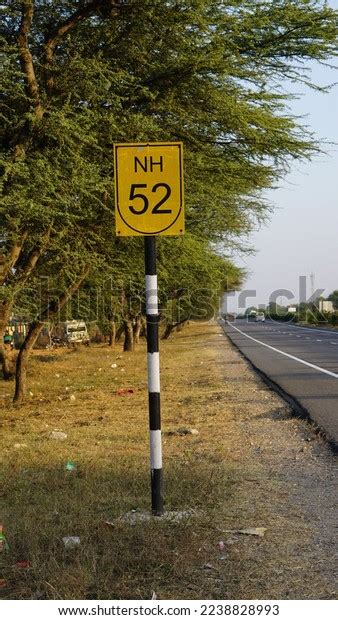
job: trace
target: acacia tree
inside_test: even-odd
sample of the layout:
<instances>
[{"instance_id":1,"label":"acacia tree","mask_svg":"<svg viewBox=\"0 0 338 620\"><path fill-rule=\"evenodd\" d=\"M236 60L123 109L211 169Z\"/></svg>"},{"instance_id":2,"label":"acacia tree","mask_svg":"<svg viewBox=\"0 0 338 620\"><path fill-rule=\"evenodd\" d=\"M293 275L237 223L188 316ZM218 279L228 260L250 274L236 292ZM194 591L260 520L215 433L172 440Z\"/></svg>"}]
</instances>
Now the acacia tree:
<instances>
[{"instance_id":1,"label":"acacia tree","mask_svg":"<svg viewBox=\"0 0 338 620\"><path fill-rule=\"evenodd\" d=\"M105 208L103 174L94 160L99 148L96 121L83 105L76 108L69 104L70 89L66 87L62 92L54 85L53 68L54 56L63 39L81 22L100 11L107 15L114 4L110 2L58 3L53 7L50 3L25 0L21 2L8 2L2 34L2 40L7 55L4 65L3 89L5 93L1 111L4 122L3 141L3 184L4 196L1 209L1 251L0 356L4 378L9 378L10 374L3 343L3 336L16 296L34 275L36 267L48 250L63 249L63 233L77 235L81 222L89 235L100 217L98 206ZM64 71L65 83L72 78Z\"/></svg>"},{"instance_id":2,"label":"acacia tree","mask_svg":"<svg viewBox=\"0 0 338 620\"><path fill-rule=\"evenodd\" d=\"M239 1L196 0L143 3L106 0L70 0L52 3L41 0L7 1L2 35L6 58L4 65L2 116L4 123L3 144L4 198L0 212L3 277L0 324L0 355L5 364L1 331L5 327L15 297L23 286L27 286L37 267L48 263L48 249L62 252L62 235L77 237L79 230L87 232L88 248L113 233L106 220L113 217L112 143L120 141L184 140L186 157L187 230L202 241L229 246L269 212L261 191L276 184L291 160L309 156L317 147L314 141L290 114L287 108L288 96L279 88L283 80L310 81L304 68L307 60L329 61L337 52L337 13L320 0L247 0ZM132 240L116 248L125 258L134 254Z\"/></svg>"},{"instance_id":3,"label":"acacia tree","mask_svg":"<svg viewBox=\"0 0 338 620\"><path fill-rule=\"evenodd\" d=\"M31 282L33 286L27 290L23 289L17 294L15 307L21 316L20 305L24 307L28 305L29 328L16 361L14 403L20 403L24 400L26 389L26 376L30 354L45 324L58 321L61 317L61 311L88 276L89 272L101 269L104 262L95 246L95 234L89 235L87 230L79 226L77 232L77 236L62 234L62 239L58 238L51 242L44 255L44 260L38 264Z\"/></svg>"}]
</instances>

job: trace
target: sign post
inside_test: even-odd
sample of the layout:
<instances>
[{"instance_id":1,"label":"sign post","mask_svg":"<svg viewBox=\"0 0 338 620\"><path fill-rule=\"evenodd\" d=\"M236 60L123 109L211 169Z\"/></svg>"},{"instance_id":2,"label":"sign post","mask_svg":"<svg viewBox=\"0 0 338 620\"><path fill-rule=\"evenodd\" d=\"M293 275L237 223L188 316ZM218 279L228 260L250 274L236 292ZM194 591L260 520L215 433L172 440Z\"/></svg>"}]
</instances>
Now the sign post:
<instances>
[{"instance_id":1,"label":"sign post","mask_svg":"<svg viewBox=\"0 0 338 620\"><path fill-rule=\"evenodd\" d=\"M165 235L182 235L184 230L183 183L183 150L182 143L157 143L127 144L115 144L115 167L116 235L121 236L144 236L147 337L148 387L149 409L152 515L159 516L163 514L161 415L160 410L159 312L158 307L158 293L156 259L156 236Z\"/></svg>"},{"instance_id":2,"label":"sign post","mask_svg":"<svg viewBox=\"0 0 338 620\"><path fill-rule=\"evenodd\" d=\"M157 269L156 271L156 236L149 236L144 238L145 257L146 303L147 337L148 390L149 408L150 446L152 512L156 515L161 515L163 511L162 476L162 451L161 428L160 395L160 374L159 351L159 325L158 302Z\"/></svg>"}]
</instances>

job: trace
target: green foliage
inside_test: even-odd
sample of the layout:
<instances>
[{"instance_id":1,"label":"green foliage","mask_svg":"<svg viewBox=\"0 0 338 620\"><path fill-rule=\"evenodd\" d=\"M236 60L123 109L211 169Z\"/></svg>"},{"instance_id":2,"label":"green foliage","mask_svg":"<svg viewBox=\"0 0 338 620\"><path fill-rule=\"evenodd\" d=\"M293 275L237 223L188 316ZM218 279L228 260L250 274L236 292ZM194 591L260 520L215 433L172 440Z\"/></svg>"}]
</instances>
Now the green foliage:
<instances>
[{"instance_id":1,"label":"green foliage","mask_svg":"<svg viewBox=\"0 0 338 620\"><path fill-rule=\"evenodd\" d=\"M333 306L335 310L338 310L338 290L334 290L327 298L328 301L332 301L333 302Z\"/></svg>"},{"instance_id":2,"label":"green foliage","mask_svg":"<svg viewBox=\"0 0 338 620\"><path fill-rule=\"evenodd\" d=\"M290 98L281 88L281 81L310 82L305 66L307 60L329 61L337 52L337 14L320 0L228 0L224 3L213 0L134 2L47 2L8 2L1 36L5 51L1 111L4 128L2 162L4 196L0 212L3 255L5 263L15 242L24 236L21 263L50 230L47 245L40 257L38 275L51 277L60 289L86 264L92 265L92 282L100 283L102 272L129 295L127 282L136 282L141 288L142 260L140 240L115 240L113 230L113 174L112 147L114 142L178 140L184 141L188 237L183 241L161 240L159 247L162 285L170 298L178 287L191 291L197 283L213 291L225 290L227 278L240 283L241 273L217 254L216 247L228 250L268 215L270 209L261 192L275 185L293 160L310 156L319 147L286 107ZM10 270L6 280L6 295L15 295L20 289L20 279ZM197 299L180 298L179 306L186 310L199 304Z\"/></svg>"},{"instance_id":3,"label":"green foliage","mask_svg":"<svg viewBox=\"0 0 338 620\"><path fill-rule=\"evenodd\" d=\"M338 326L338 313L336 312L332 314L330 318L331 323L334 327Z\"/></svg>"}]
</instances>

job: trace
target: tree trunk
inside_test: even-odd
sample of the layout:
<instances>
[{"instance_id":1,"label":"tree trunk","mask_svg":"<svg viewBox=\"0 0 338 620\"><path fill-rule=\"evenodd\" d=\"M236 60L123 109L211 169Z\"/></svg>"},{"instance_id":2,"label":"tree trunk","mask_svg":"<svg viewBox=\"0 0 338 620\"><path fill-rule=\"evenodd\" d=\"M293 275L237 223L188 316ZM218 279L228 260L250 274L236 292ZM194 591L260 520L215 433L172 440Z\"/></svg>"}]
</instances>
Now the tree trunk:
<instances>
[{"instance_id":1,"label":"tree trunk","mask_svg":"<svg viewBox=\"0 0 338 620\"><path fill-rule=\"evenodd\" d=\"M140 337L145 337L146 339L147 333L147 326L146 319L143 315L141 318L141 324Z\"/></svg>"},{"instance_id":2,"label":"tree trunk","mask_svg":"<svg viewBox=\"0 0 338 620\"><path fill-rule=\"evenodd\" d=\"M109 345L110 347L114 347L116 338L116 324L114 319L113 319L111 320L110 321L109 340Z\"/></svg>"},{"instance_id":3,"label":"tree trunk","mask_svg":"<svg viewBox=\"0 0 338 620\"><path fill-rule=\"evenodd\" d=\"M30 328L23 344L20 349L16 364L15 391L13 402L17 404L21 404L25 397L28 362L31 351L41 331L44 324L47 320L51 320L58 315L59 311L67 302L74 293L78 289L89 272L89 267L86 266L77 280L65 291L61 294L57 300L52 300L41 314L39 318L31 324Z\"/></svg>"},{"instance_id":4,"label":"tree trunk","mask_svg":"<svg viewBox=\"0 0 338 620\"><path fill-rule=\"evenodd\" d=\"M141 317L139 316L137 317L136 318L133 327L133 331L134 343L137 344L139 343L141 329L142 327Z\"/></svg>"},{"instance_id":5,"label":"tree trunk","mask_svg":"<svg viewBox=\"0 0 338 620\"><path fill-rule=\"evenodd\" d=\"M122 323L117 329L116 331L115 342L117 342L119 341L121 337L124 332L124 324Z\"/></svg>"},{"instance_id":6,"label":"tree trunk","mask_svg":"<svg viewBox=\"0 0 338 620\"><path fill-rule=\"evenodd\" d=\"M185 320L177 324L176 328L177 332L183 331L182 330L185 325L187 321Z\"/></svg>"},{"instance_id":7,"label":"tree trunk","mask_svg":"<svg viewBox=\"0 0 338 620\"><path fill-rule=\"evenodd\" d=\"M9 359L8 352L4 344L4 336L9 320L11 312L12 302L4 301L0 306L0 362L2 369L3 379L8 380L14 376L14 371L12 373Z\"/></svg>"},{"instance_id":8,"label":"tree trunk","mask_svg":"<svg viewBox=\"0 0 338 620\"><path fill-rule=\"evenodd\" d=\"M177 329L177 331L180 331L187 322L186 318L174 323L168 323L166 327L163 335L162 338L164 340L168 339L174 329Z\"/></svg>"},{"instance_id":9,"label":"tree trunk","mask_svg":"<svg viewBox=\"0 0 338 620\"><path fill-rule=\"evenodd\" d=\"M13 400L13 403L19 404L23 402L26 391L26 383L28 362L30 353L43 327L44 323L40 321L36 321L31 324L29 331L21 348L18 356L16 364L15 387L15 392Z\"/></svg>"},{"instance_id":10,"label":"tree trunk","mask_svg":"<svg viewBox=\"0 0 338 620\"><path fill-rule=\"evenodd\" d=\"M171 334L174 329L175 325L172 323L168 323L166 326L164 333L162 336L162 339L165 340L169 338Z\"/></svg>"},{"instance_id":11,"label":"tree trunk","mask_svg":"<svg viewBox=\"0 0 338 620\"><path fill-rule=\"evenodd\" d=\"M9 380L14 376L14 372L12 371L10 362L8 354L8 352L3 344L3 342L1 342L0 347L0 362L2 369L3 379L5 380ZM3 336L2 339L3 341Z\"/></svg>"},{"instance_id":12,"label":"tree trunk","mask_svg":"<svg viewBox=\"0 0 338 620\"><path fill-rule=\"evenodd\" d=\"M123 350L126 351L132 351L134 350L134 346L133 329L132 322L129 318L129 320L124 320L123 326L124 328L124 345Z\"/></svg>"}]
</instances>

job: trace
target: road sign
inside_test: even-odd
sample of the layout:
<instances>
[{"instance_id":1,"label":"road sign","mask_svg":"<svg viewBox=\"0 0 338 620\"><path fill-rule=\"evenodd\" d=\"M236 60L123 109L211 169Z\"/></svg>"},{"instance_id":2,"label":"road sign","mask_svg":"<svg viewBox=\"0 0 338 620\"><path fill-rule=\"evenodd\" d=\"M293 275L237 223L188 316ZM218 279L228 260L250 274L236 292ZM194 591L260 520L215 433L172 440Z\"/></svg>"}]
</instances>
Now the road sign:
<instances>
[{"instance_id":1,"label":"road sign","mask_svg":"<svg viewBox=\"0 0 338 620\"><path fill-rule=\"evenodd\" d=\"M133 144L125 143L114 145L115 163L116 232L117 236L180 235L184 233L183 174L183 144L178 142L166 143L137 143Z\"/></svg>"}]
</instances>

